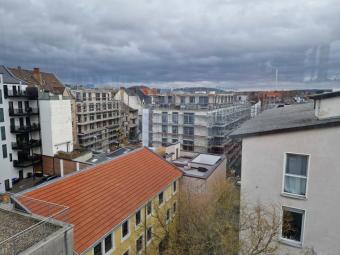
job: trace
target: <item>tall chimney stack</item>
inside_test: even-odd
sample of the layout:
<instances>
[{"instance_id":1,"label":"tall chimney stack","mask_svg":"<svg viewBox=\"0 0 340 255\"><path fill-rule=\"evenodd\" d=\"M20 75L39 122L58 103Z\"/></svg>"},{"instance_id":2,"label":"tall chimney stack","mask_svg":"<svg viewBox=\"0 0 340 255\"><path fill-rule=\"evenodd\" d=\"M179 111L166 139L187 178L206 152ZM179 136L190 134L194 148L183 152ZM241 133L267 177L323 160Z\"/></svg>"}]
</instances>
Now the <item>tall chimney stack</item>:
<instances>
[{"instance_id":1,"label":"tall chimney stack","mask_svg":"<svg viewBox=\"0 0 340 255\"><path fill-rule=\"evenodd\" d=\"M41 77L40 69L38 68L34 68L33 71L33 78L38 81L41 86L42 83L42 75Z\"/></svg>"}]
</instances>

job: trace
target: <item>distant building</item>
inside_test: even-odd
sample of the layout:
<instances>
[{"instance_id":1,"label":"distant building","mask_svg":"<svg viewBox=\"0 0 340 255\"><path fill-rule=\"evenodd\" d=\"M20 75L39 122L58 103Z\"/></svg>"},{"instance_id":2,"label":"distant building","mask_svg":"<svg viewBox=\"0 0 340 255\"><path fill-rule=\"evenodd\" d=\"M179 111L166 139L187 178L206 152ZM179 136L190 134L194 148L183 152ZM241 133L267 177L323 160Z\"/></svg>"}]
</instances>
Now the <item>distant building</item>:
<instances>
[{"instance_id":1,"label":"distant building","mask_svg":"<svg viewBox=\"0 0 340 255\"><path fill-rule=\"evenodd\" d=\"M202 153L225 154L229 165L231 166L239 159L240 153L240 144L233 142L228 135L244 121L250 118L250 106L247 102L242 103L238 102L234 94L230 93L212 93L208 94L202 93L193 93L175 92L177 93L163 94L153 98L155 103L150 105L148 109L144 110L143 117L143 142L144 146L158 147L165 144L180 142L183 151L188 151Z\"/></svg>"},{"instance_id":2,"label":"distant building","mask_svg":"<svg viewBox=\"0 0 340 255\"><path fill-rule=\"evenodd\" d=\"M76 114L75 113L76 119L72 121L77 124L78 143L82 147L92 150L105 151L110 149L111 147L119 144L119 137L122 135L123 129L121 125L121 119L120 106L118 101L114 99L115 90L107 89L93 89L77 88L70 91L75 100Z\"/></svg>"},{"instance_id":3,"label":"distant building","mask_svg":"<svg viewBox=\"0 0 340 255\"><path fill-rule=\"evenodd\" d=\"M30 190L22 194L25 197L16 199L18 205L40 215L46 214L48 208L27 202L27 198L34 199L48 203L57 203L69 208L67 221L74 226L74 251L78 254L94 255L101 254L107 254L120 255L145 253L150 254L158 254L162 246L161 237L159 232L160 222L155 219L163 215L162 224L170 224L176 213L180 186L179 179L183 174L174 166L146 148L142 148L74 174L59 179L50 184Z\"/></svg>"},{"instance_id":4,"label":"distant building","mask_svg":"<svg viewBox=\"0 0 340 255\"><path fill-rule=\"evenodd\" d=\"M279 250L274 253L281 255L290 254L301 254L303 248L313 248L316 254L338 254L340 250L340 244L338 240L340 225L338 195L340 191L340 159L338 154L340 141L340 92L334 92L313 96L314 103L300 104L267 110L245 123L231 135L242 140L241 200L241 206L254 205L258 202L265 206L275 205L280 208L283 225L280 234L280 241Z\"/></svg>"}]
</instances>

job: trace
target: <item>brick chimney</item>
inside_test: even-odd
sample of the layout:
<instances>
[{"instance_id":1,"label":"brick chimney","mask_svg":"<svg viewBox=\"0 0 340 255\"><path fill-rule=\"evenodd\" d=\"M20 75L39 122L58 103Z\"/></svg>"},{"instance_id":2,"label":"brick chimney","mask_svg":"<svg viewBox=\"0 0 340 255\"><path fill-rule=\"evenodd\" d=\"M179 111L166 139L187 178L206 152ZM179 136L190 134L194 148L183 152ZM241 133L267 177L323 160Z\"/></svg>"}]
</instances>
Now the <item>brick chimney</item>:
<instances>
[{"instance_id":1,"label":"brick chimney","mask_svg":"<svg viewBox=\"0 0 340 255\"><path fill-rule=\"evenodd\" d=\"M42 83L42 75L41 77L40 69L38 68L34 68L33 71L33 78L38 81L41 86Z\"/></svg>"}]
</instances>

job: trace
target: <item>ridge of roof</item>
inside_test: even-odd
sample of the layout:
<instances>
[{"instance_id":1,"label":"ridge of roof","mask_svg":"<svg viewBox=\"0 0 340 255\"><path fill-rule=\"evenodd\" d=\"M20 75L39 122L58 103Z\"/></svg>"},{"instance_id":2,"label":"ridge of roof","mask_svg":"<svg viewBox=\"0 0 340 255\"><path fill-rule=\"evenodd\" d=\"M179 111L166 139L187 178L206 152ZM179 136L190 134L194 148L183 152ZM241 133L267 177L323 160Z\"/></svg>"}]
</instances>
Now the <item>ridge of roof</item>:
<instances>
[{"instance_id":1,"label":"ridge of roof","mask_svg":"<svg viewBox=\"0 0 340 255\"><path fill-rule=\"evenodd\" d=\"M323 99L336 97L340 97L340 91L337 91L333 92L329 92L318 94L317 94L310 96L310 98L315 100L316 99Z\"/></svg>"}]
</instances>

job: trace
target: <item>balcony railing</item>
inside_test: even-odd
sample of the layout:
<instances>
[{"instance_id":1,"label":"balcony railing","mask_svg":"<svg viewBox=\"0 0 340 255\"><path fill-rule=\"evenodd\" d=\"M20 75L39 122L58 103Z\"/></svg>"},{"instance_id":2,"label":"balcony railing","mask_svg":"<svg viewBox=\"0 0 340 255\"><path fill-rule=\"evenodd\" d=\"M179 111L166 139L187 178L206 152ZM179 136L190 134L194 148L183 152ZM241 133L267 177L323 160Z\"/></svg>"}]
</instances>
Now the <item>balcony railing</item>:
<instances>
[{"instance_id":1,"label":"balcony railing","mask_svg":"<svg viewBox=\"0 0 340 255\"><path fill-rule=\"evenodd\" d=\"M38 124L34 124L30 125L22 126L17 126L11 125L10 128L11 133L26 133L30 132L39 131L40 129L40 125Z\"/></svg>"},{"instance_id":2,"label":"balcony railing","mask_svg":"<svg viewBox=\"0 0 340 255\"><path fill-rule=\"evenodd\" d=\"M32 166L40 162L41 161L41 157L38 155L32 155L34 156L28 155L24 155L17 160L13 160L13 166L16 167L27 167Z\"/></svg>"},{"instance_id":3,"label":"balcony railing","mask_svg":"<svg viewBox=\"0 0 340 255\"><path fill-rule=\"evenodd\" d=\"M24 91L19 90L21 91L13 90L8 90L7 92L7 96L10 97L28 97L28 93L24 90Z\"/></svg>"},{"instance_id":4,"label":"balcony railing","mask_svg":"<svg viewBox=\"0 0 340 255\"><path fill-rule=\"evenodd\" d=\"M19 150L28 148L32 148L41 146L41 140L33 140L33 139L29 141L19 142L15 143L14 141L12 144L12 149L15 150Z\"/></svg>"},{"instance_id":5,"label":"balcony railing","mask_svg":"<svg viewBox=\"0 0 340 255\"><path fill-rule=\"evenodd\" d=\"M19 109L9 108L9 115L11 116L15 116L32 115L38 115L39 113L39 109L37 108L29 108L25 109L17 108Z\"/></svg>"}]
</instances>

